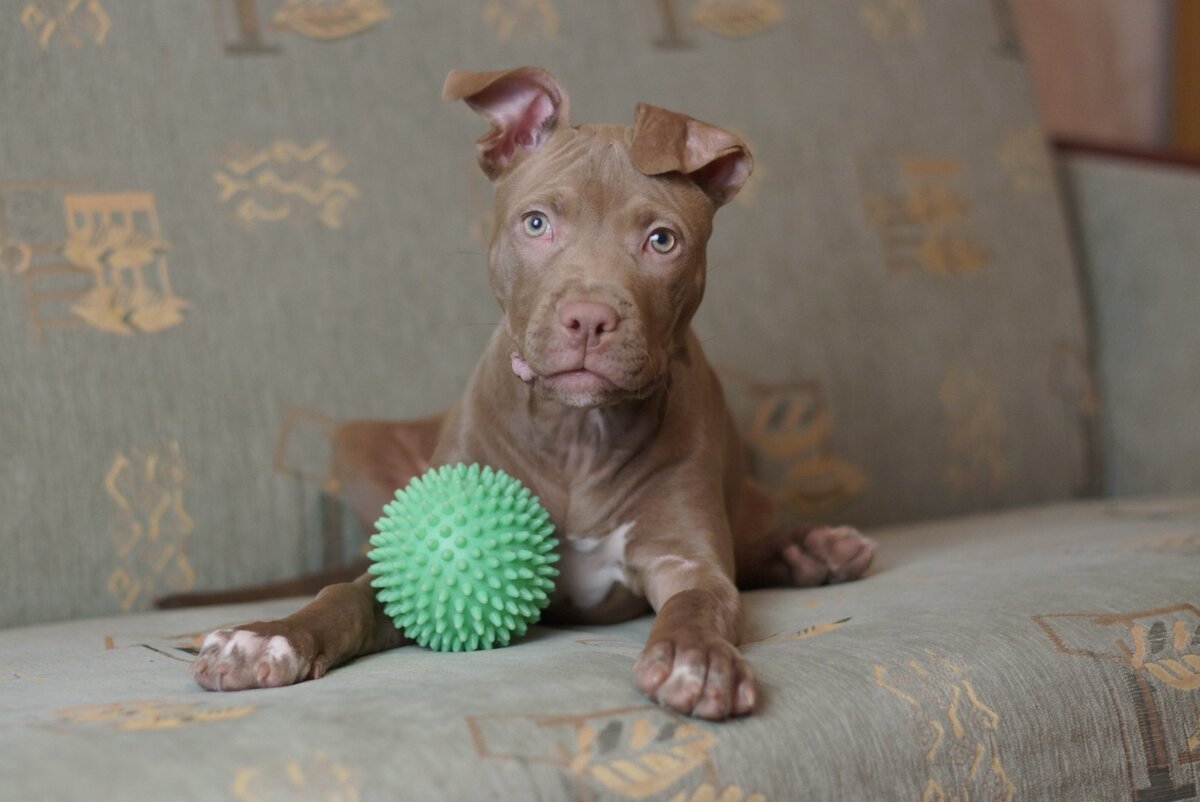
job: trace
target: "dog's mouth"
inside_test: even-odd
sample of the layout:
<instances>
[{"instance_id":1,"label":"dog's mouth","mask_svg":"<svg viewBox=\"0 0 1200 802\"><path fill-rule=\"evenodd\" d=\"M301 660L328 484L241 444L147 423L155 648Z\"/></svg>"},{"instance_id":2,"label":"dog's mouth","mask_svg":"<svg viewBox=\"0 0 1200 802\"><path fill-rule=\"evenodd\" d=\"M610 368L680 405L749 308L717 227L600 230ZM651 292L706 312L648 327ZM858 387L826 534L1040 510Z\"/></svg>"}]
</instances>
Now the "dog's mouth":
<instances>
[{"instance_id":1,"label":"dog's mouth","mask_svg":"<svg viewBox=\"0 0 1200 802\"><path fill-rule=\"evenodd\" d=\"M620 384L601 370L588 365L588 360L584 359L581 364L573 365L566 368L543 373L536 372L521 355L514 350L511 356L511 366L514 374L525 383L532 384L537 383L557 397L575 406L586 405L624 391Z\"/></svg>"},{"instance_id":2,"label":"dog's mouth","mask_svg":"<svg viewBox=\"0 0 1200 802\"><path fill-rule=\"evenodd\" d=\"M537 373L520 354L514 351L511 356L511 364L514 374L523 381L528 383L537 380L571 384L577 384L593 381L603 383L607 389L619 389L619 385L602 371L589 366L585 358L581 364L566 368L544 373Z\"/></svg>"},{"instance_id":3,"label":"dog's mouth","mask_svg":"<svg viewBox=\"0 0 1200 802\"><path fill-rule=\"evenodd\" d=\"M603 375L585 368L562 371L541 377L543 382L549 383L556 389L572 396L595 396L611 393L620 389L613 382Z\"/></svg>"}]
</instances>

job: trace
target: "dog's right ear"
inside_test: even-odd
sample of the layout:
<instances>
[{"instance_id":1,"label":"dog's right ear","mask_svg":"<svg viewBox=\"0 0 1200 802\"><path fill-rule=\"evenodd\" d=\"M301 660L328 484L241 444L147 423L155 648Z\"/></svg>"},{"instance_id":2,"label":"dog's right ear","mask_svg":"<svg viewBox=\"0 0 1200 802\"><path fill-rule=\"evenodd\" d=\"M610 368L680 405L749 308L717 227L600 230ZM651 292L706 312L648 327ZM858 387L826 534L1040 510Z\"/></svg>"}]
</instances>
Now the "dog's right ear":
<instances>
[{"instance_id":1,"label":"dog's right ear","mask_svg":"<svg viewBox=\"0 0 1200 802\"><path fill-rule=\"evenodd\" d=\"M494 180L513 164L522 151L536 149L555 131L568 125L568 98L554 77L547 71L534 67L521 67L504 71L479 73L458 69L452 70L447 77L443 89L443 97L454 100L461 99L491 123L493 129L477 142L479 164L490 179Z\"/></svg>"}]
</instances>

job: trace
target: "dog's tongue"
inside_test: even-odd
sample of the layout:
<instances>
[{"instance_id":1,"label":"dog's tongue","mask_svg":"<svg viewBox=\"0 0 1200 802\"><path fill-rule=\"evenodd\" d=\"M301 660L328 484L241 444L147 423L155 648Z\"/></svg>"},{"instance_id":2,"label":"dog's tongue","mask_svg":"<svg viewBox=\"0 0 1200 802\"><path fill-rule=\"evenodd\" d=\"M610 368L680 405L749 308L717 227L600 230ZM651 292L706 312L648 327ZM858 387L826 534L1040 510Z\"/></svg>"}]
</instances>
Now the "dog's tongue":
<instances>
[{"instance_id":1,"label":"dog's tongue","mask_svg":"<svg viewBox=\"0 0 1200 802\"><path fill-rule=\"evenodd\" d=\"M524 359L514 352L511 357L511 366L515 375L525 382L531 382L535 376L534 372L525 361Z\"/></svg>"}]
</instances>

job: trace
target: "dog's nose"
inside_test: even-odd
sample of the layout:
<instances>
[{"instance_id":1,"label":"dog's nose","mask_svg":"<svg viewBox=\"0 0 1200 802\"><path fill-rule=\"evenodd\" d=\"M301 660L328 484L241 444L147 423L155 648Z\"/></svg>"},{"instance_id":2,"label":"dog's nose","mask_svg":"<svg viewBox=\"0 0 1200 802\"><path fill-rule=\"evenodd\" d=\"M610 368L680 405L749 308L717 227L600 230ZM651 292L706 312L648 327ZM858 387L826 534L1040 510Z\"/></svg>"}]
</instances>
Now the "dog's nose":
<instances>
[{"instance_id":1,"label":"dog's nose","mask_svg":"<svg viewBox=\"0 0 1200 802\"><path fill-rule=\"evenodd\" d=\"M566 304L560 309L559 316L560 323L572 340L586 342L589 347L594 347L600 343L604 336L616 330L620 321L617 311L607 304L592 302L574 301Z\"/></svg>"}]
</instances>

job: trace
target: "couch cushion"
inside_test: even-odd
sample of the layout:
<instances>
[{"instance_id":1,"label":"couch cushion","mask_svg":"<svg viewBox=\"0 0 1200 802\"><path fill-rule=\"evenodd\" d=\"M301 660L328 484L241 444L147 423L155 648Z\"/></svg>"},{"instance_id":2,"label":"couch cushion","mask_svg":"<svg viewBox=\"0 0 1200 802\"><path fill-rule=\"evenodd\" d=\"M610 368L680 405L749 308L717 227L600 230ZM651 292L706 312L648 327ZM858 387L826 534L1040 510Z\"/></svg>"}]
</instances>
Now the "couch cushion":
<instances>
[{"instance_id":1,"label":"couch cushion","mask_svg":"<svg viewBox=\"0 0 1200 802\"><path fill-rule=\"evenodd\" d=\"M698 331L726 382L768 487L794 516L835 515L868 524L1067 497L1087 486L1088 451L1081 409L1087 350L1065 230L1023 67L997 4L948 0L661 0L485 0L449 11L443 0L107 0L79 3L24 0L0 24L0 107L9 112L0 145L0 511L0 625L147 608L156 594L262 582L333 564L358 548L328 490L330 429L349 418L419 418L453 402L498 317L482 268L491 193L473 158L481 120L438 96L447 70L535 63L555 71L571 95L575 121L630 123L640 100L736 129L753 147L758 171L745 192L719 215Z\"/></svg>"},{"instance_id":2,"label":"couch cushion","mask_svg":"<svg viewBox=\"0 0 1200 802\"><path fill-rule=\"evenodd\" d=\"M410 647L361 659L314 682L282 689L223 694L203 692L189 679L187 650L208 627L289 612L299 601L142 615L0 631L0 772L13 799L557 799L759 802L804 799L1042 799L1047 800L1192 799L1200 757L1200 500L1056 506L883 531L879 563L863 582L809 590L770 590L747 594L747 654L764 688L761 709L749 718L722 724L690 721L648 704L632 686L631 669L650 619L605 628L537 629L513 647L472 654L439 654Z\"/></svg>"},{"instance_id":3,"label":"couch cushion","mask_svg":"<svg viewBox=\"0 0 1200 802\"><path fill-rule=\"evenodd\" d=\"M1102 438L1107 492L1117 495L1200 492L1200 368L1200 330L1195 319L1200 290L1200 169L1195 166L1172 166L1078 152L1064 160L1095 317Z\"/></svg>"}]
</instances>

